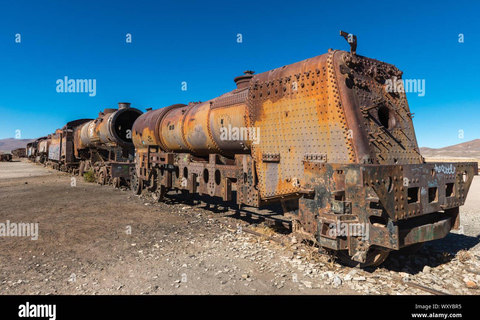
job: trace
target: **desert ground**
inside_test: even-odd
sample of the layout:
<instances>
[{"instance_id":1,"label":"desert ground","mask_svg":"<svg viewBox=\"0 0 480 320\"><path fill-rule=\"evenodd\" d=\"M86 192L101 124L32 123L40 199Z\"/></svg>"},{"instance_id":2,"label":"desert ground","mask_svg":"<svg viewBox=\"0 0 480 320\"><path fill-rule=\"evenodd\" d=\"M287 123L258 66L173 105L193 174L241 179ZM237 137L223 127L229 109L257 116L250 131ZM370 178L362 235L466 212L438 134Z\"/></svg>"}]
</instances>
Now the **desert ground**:
<instances>
[{"instance_id":1,"label":"desert ground","mask_svg":"<svg viewBox=\"0 0 480 320\"><path fill-rule=\"evenodd\" d=\"M392 253L385 263L376 268L359 269L342 266L325 254L318 253L316 249L295 239L292 235L234 215L232 211L199 200L190 206L171 196L165 203L155 203L147 196L134 196L130 191L86 182L80 177L73 177L23 160L0 164L0 223L38 223L38 237L0 236L0 294L80 295L133 294L201 294L261 294L285 295L296 294L330 294L416 295L432 294L425 288L451 294L479 295L480 273L480 177L475 177L465 206L461 207L462 230L450 232L446 238L427 243L423 249L415 254L407 256L400 252ZM240 226L266 235L258 236L245 232Z\"/></svg>"}]
</instances>

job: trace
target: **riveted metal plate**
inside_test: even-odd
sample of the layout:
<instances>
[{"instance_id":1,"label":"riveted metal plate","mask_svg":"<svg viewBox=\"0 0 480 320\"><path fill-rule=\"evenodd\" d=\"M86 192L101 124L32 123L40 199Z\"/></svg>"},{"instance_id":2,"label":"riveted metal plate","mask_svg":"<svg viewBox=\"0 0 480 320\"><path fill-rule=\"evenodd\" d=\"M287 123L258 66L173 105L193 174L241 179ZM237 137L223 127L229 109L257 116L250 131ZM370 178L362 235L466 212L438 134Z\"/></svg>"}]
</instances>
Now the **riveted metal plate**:
<instances>
[{"instance_id":1,"label":"riveted metal plate","mask_svg":"<svg viewBox=\"0 0 480 320\"><path fill-rule=\"evenodd\" d=\"M402 81L402 72L392 65L372 59L354 55L347 52L340 51L335 53L333 60L343 104L347 115L347 122L351 130L351 138L358 157L357 161L361 163L395 164L422 163L423 159L419 152L410 111L405 93L397 88Z\"/></svg>"},{"instance_id":2,"label":"riveted metal plate","mask_svg":"<svg viewBox=\"0 0 480 320\"><path fill-rule=\"evenodd\" d=\"M237 104L243 103L247 100L248 94L248 88L246 88L239 90L237 89L227 93L221 96L214 100L214 101L211 108L213 109L227 106L231 106Z\"/></svg>"},{"instance_id":3,"label":"riveted metal plate","mask_svg":"<svg viewBox=\"0 0 480 320\"><path fill-rule=\"evenodd\" d=\"M262 154L262 161L265 162L276 162L276 163L280 162L280 154L273 154L265 153L267 154Z\"/></svg>"},{"instance_id":4,"label":"riveted metal plate","mask_svg":"<svg viewBox=\"0 0 480 320\"><path fill-rule=\"evenodd\" d=\"M335 79L332 57L332 53L310 59L254 76L250 83L247 113L247 120L250 127L261 127L260 143L252 144L252 154L256 164L260 190L262 197L268 198L298 192L303 184L303 162L305 155L320 152L328 157L329 161L341 163L348 163L354 161L353 150L349 144L348 132ZM281 159L281 163L275 163L262 161L263 154L279 154Z\"/></svg>"}]
</instances>

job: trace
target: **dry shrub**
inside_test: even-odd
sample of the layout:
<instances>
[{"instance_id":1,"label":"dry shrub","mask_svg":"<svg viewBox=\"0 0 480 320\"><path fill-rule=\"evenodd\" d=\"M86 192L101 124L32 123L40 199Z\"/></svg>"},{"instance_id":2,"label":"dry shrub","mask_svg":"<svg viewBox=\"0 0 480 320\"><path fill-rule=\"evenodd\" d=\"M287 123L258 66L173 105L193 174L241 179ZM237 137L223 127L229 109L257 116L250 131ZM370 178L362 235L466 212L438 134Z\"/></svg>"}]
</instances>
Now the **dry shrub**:
<instances>
[{"instance_id":1,"label":"dry shrub","mask_svg":"<svg viewBox=\"0 0 480 320\"><path fill-rule=\"evenodd\" d=\"M471 259L472 259L472 254L468 251L464 249L457 252L456 256L458 260L458 261L463 263Z\"/></svg>"}]
</instances>

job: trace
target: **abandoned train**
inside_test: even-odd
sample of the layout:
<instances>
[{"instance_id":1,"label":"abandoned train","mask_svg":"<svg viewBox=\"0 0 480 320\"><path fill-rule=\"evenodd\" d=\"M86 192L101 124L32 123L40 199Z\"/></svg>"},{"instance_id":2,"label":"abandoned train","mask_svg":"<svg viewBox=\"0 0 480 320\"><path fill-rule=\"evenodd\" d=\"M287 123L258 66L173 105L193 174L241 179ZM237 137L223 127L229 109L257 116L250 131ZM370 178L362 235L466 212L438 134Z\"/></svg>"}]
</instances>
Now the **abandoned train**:
<instances>
[{"instance_id":1,"label":"abandoned train","mask_svg":"<svg viewBox=\"0 0 480 320\"><path fill-rule=\"evenodd\" d=\"M130 168L134 167L134 148L131 137L131 132L134 121L143 113L139 110L131 107L129 103L121 102L118 108L107 108L100 112L96 119L81 119L68 122L65 126L46 136L27 144L27 157L31 160L57 170L82 176L86 172L91 171L99 184L112 184L117 187L130 184Z\"/></svg>"},{"instance_id":2,"label":"abandoned train","mask_svg":"<svg viewBox=\"0 0 480 320\"><path fill-rule=\"evenodd\" d=\"M119 110L106 109L96 120L72 122L48 137L48 162L58 169L81 174L92 167L99 182L119 184L120 177L138 194L145 190L150 192L156 201L161 201L169 190L180 190L187 199L194 194L207 195L242 205L258 207L280 201L285 214L292 219L292 231L314 238L322 248L334 251L340 260L351 266L375 266L383 262L390 251L420 245L427 241L442 238L459 225L459 206L463 205L473 177L478 172L477 163L426 163L419 152L410 110L404 92L389 92L385 85L389 79L402 77L402 72L393 65L357 55L354 43L349 51L330 50L325 54L258 74L248 71L235 79L236 89L206 102L173 105L143 113L122 103Z\"/></svg>"}]
</instances>

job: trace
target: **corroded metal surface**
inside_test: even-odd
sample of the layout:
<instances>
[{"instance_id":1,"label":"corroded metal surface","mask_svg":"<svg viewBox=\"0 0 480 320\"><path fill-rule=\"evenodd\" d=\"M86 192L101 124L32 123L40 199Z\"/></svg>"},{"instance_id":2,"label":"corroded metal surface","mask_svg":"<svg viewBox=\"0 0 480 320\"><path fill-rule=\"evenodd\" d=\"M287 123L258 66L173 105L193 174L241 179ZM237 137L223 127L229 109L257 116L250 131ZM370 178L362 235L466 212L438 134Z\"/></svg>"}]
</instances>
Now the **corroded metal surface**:
<instances>
[{"instance_id":1,"label":"corroded metal surface","mask_svg":"<svg viewBox=\"0 0 480 320\"><path fill-rule=\"evenodd\" d=\"M48 160L50 160L58 162L61 160L61 156L62 152L61 153L62 141L62 133L63 133L61 129L57 129L54 133L50 135L50 142L49 147Z\"/></svg>"},{"instance_id":2,"label":"corroded metal surface","mask_svg":"<svg viewBox=\"0 0 480 320\"><path fill-rule=\"evenodd\" d=\"M354 161L354 153L347 134L348 129L334 77L332 65L332 54L330 53L282 67L254 76L250 84L250 94L248 102L247 117L249 127L256 127L261 128L261 138L259 144L252 144L252 155L256 162L257 172L259 179L259 189L263 198L274 197L298 192L303 184L303 161L305 154L318 152L324 154L329 162L349 163ZM276 155L280 158L280 162L265 161L265 155Z\"/></svg>"},{"instance_id":3,"label":"corroded metal surface","mask_svg":"<svg viewBox=\"0 0 480 320\"><path fill-rule=\"evenodd\" d=\"M393 65L356 55L356 37L342 32L346 39L354 39L350 44L351 52L332 50L322 55L256 75L251 72L236 78L237 88L217 98L201 103L193 103L148 112L135 125L134 140L137 153L135 173L140 185L157 196L173 189L219 197L226 201L235 200L239 204L254 206L280 201L287 215L292 218L294 231L314 236L323 247L335 250L352 265L377 265L385 259L389 250L396 250L409 245L443 237L459 223L458 207L462 205L478 167L476 163L448 163L426 164L419 152L410 110L404 92L389 92L385 86L390 78L401 79L402 73ZM359 226L368 231L368 237L345 233L334 226ZM252 130L257 135L244 138L224 134L227 128Z\"/></svg>"},{"instance_id":4,"label":"corroded metal surface","mask_svg":"<svg viewBox=\"0 0 480 320\"><path fill-rule=\"evenodd\" d=\"M13 156L11 155L13 154L0 152L0 162L7 162L12 161Z\"/></svg>"},{"instance_id":5,"label":"corroded metal surface","mask_svg":"<svg viewBox=\"0 0 480 320\"><path fill-rule=\"evenodd\" d=\"M80 171L94 168L98 183L110 183L111 178L130 180L133 191L137 194L147 190L155 201L161 201L169 190L181 191L186 200L197 194L219 197L228 202L257 207L274 202L280 202L285 212L292 220L292 231L316 239L323 248L336 251L338 257L351 266L379 265L387 256L389 251L444 237L450 230L459 226L459 207L463 205L473 178L478 172L478 163L426 163L419 152L410 109L404 92L392 92L386 88L388 81L402 78L402 72L393 65L361 56L356 53L357 37L341 31L350 46L350 52L331 50L322 55L255 75L251 70L234 79L237 88L209 101L178 104L140 114L126 104L119 104L120 110L106 108L96 120L68 125L48 138L51 158L74 163L81 158ZM27 145L27 156L34 157L38 154L38 142ZM132 127L131 140L122 133ZM127 115L128 121L121 121L121 114Z\"/></svg>"},{"instance_id":6,"label":"corroded metal surface","mask_svg":"<svg viewBox=\"0 0 480 320\"><path fill-rule=\"evenodd\" d=\"M134 160L133 133L133 126L135 122L142 114L140 110L130 107L130 103L118 103L118 109L108 108L99 113L98 117L83 124L73 127L73 154L79 161L77 168L80 175L89 170L93 170L98 183L103 184L112 184L119 187L123 180L127 185L130 178L130 169Z\"/></svg>"},{"instance_id":7,"label":"corroded metal surface","mask_svg":"<svg viewBox=\"0 0 480 320\"><path fill-rule=\"evenodd\" d=\"M130 168L134 158L134 149L132 141L132 126L136 119L143 113L139 110L131 107L129 103L118 103L119 109L108 108L99 113L99 117L95 119L81 119L68 122L65 126L39 141L38 146L33 143L30 147L37 155L36 161L43 163L42 156L46 154L45 165L63 171L81 175L87 171L92 170L98 183L104 184L111 183L119 187L122 181L128 182L130 178Z\"/></svg>"},{"instance_id":8,"label":"corroded metal surface","mask_svg":"<svg viewBox=\"0 0 480 320\"><path fill-rule=\"evenodd\" d=\"M26 148L18 148L16 149L15 149L11 151L13 156L20 158L26 157Z\"/></svg>"},{"instance_id":9,"label":"corroded metal surface","mask_svg":"<svg viewBox=\"0 0 480 320\"><path fill-rule=\"evenodd\" d=\"M386 92L386 81L393 78L401 78L402 72L390 64L340 51L335 51L332 55L333 68L338 83L338 87L351 138L351 144L356 154L356 162L363 163L393 164L422 163L423 159L419 151L413 126L412 117L407 101L405 92Z\"/></svg>"},{"instance_id":10,"label":"corroded metal surface","mask_svg":"<svg viewBox=\"0 0 480 320\"><path fill-rule=\"evenodd\" d=\"M168 112L178 108L183 108L186 106L182 104L176 104L161 109L153 110L147 112L141 115L135 122L132 128L132 140L135 148L140 149L145 148L151 145L156 146L161 146L164 150L168 150L163 144L160 135L159 131L160 127L160 123Z\"/></svg>"},{"instance_id":11,"label":"corroded metal surface","mask_svg":"<svg viewBox=\"0 0 480 320\"><path fill-rule=\"evenodd\" d=\"M79 148L91 147L114 146L120 145L128 147L133 146L132 137L132 127L135 121L142 113L139 109L131 108L130 109L129 104L125 107L125 103L121 103L122 108L116 109L109 108L101 112L97 118L82 125L81 129L77 130L76 134L80 136L75 139L79 144Z\"/></svg>"},{"instance_id":12,"label":"corroded metal surface","mask_svg":"<svg viewBox=\"0 0 480 320\"><path fill-rule=\"evenodd\" d=\"M458 207L464 204L465 198L478 167L476 163L453 163L445 164L450 170L446 172L436 164L379 165L365 164L333 164L305 162L306 188L312 188L314 196L300 198L297 220L301 228L307 233L314 234L318 232L318 240L322 246L336 250L348 250L351 256L366 251L371 245L395 250L411 244L442 238L453 228L458 217ZM332 226L343 225L359 225L368 230L368 238L357 236L341 236L332 231Z\"/></svg>"}]
</instances>

